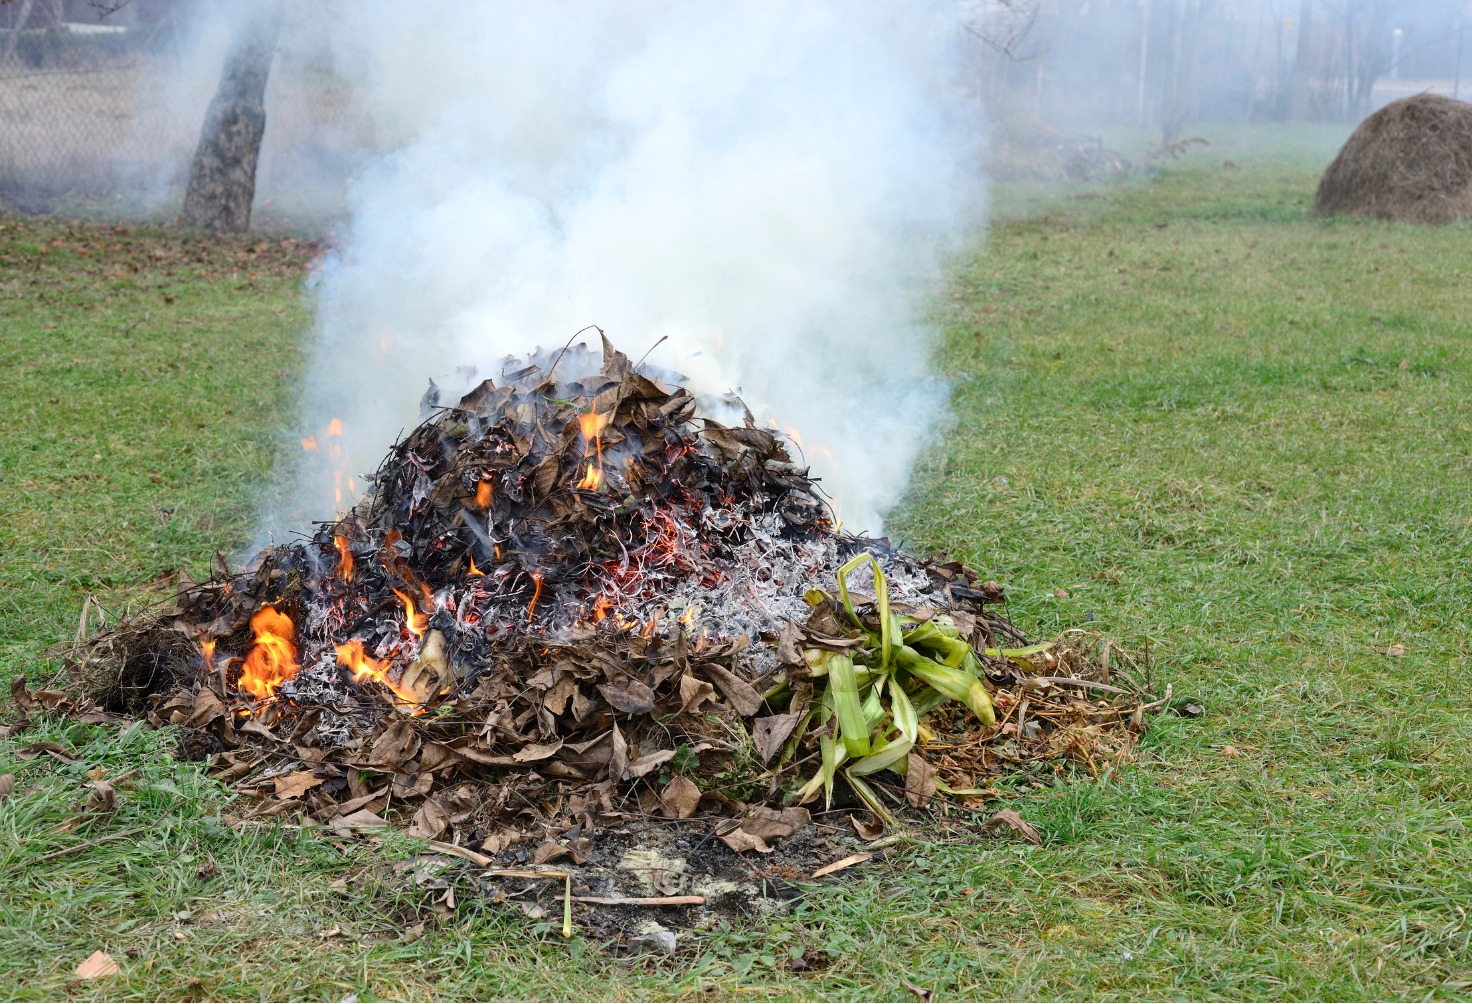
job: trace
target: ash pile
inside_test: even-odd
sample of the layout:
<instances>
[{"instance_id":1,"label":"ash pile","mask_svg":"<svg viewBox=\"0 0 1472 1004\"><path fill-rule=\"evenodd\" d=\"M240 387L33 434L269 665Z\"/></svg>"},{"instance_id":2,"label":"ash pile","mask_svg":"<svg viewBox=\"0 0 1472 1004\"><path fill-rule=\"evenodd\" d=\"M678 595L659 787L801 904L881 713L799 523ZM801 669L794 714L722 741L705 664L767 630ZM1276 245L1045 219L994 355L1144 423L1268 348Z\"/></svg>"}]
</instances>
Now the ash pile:
<instances>
[{"instance_id":1,"label":"ash pile","mask_svg":"<svg viewBox=\"0 0 1472 1004\"><path fill-rule=\"evenodd\" d=\"M1004 615L1003 590L958 563L923 558L842 531L792 443L756 424L735 398L704 405L675 379L636 365L604 340L601 352L579 346L512 362L451 407L438 408L389 452L361 503L308 539L265 549L239 574L220 566L208 583L181 582L176 599L90 638L70 663L82 700L38 693L26 699L94 719L119 715L182 728L182 748L250 799L250 817L290 815L340 829L400 822L413 834L485 860L507 853L518 863L589 859L597 833L642 820L692 820L735 852L765 852L822 808L839 806L868 834L944 803L982 806L997 775L1073 764L1097 775L1128 754L1153 703L1122 657L1075 641L1033 644Z\"/></svg>"}]
</instances>

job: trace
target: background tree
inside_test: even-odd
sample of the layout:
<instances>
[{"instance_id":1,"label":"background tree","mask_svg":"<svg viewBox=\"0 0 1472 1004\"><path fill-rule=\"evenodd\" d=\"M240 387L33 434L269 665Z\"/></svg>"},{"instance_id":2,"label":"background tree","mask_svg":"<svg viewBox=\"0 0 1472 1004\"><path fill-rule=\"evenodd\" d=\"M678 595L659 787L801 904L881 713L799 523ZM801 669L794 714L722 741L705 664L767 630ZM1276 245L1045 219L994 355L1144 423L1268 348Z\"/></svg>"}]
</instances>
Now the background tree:
<instances>
[{"instance_id":1,"label":"background tree","mask_svg":"<svg viewBox=\"0 0 1472 1004\"><path fill-rule=\"evenodd\" d=\"M281 0L270 0L257 6L240 26L225 59L218 89L208 108L190 173L180 218L182 225L220 231L243 231L249 228L260 146L265 127L264 95L279 33L281 17Z\"/></svg>"}]
</instances>

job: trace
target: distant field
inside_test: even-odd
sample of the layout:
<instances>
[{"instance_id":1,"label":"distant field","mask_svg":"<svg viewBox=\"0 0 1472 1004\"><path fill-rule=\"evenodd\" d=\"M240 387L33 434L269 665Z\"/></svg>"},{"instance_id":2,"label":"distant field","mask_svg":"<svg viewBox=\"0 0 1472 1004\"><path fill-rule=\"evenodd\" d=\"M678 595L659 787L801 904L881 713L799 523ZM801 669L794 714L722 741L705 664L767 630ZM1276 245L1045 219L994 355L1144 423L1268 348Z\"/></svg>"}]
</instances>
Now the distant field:
<instances>
[{"instance_id":1,"label":"distant field","mask_svg":"<svg viewBox=\"0 0 1472 1004\"><path fill-rule=\"evenodd\" d=\"M227 829L221 789L168 757L169 737L61 725L26 736L64 740L83 761L22 760L0 743L0 771L17 773L17 792L0 805L0 996L26 998L585 998L913 998L904 980L947 998L1459 998L1472 995L1472 723L1472 455L1472 231L1309 219L1314 183L1342 134L1262 131L1208 134L1214 145L1115 188L997 192L998 222L936 304L947 335L936 366L955 382L955 426L925 457L892 531L923 547L944 548L1007 585L1013 617L1037 635L1089 626L1151 655L1157 679L1206 708L1201 719L1158 718L1135 765L1111 781L1008 779L1012 805L1043 831L1046 847L947 839L892 851L890 862L817 889L790 916L711 935L676 962L614 962L591 943L530 934L525 920L471 903L416 941L399 940L412 907L392 866L409 842L338 845L290 828ZM175 236L3 219L0 240L0 670L44 675L43 649L72 635L89 592L114 606L155 575L182 565L202 575L212 551L247 539L253 489L275 462L306 317L298 286L306 253L270 242L196 243ZM140 837L41 862L77 838L59 831L97 765L140 770L109 828L148 827ZM68 988L72 967L100 947L124 964L120 981ZM827 967L798 972L791 959L825 952Z\"/></svg>"}]
</instances>

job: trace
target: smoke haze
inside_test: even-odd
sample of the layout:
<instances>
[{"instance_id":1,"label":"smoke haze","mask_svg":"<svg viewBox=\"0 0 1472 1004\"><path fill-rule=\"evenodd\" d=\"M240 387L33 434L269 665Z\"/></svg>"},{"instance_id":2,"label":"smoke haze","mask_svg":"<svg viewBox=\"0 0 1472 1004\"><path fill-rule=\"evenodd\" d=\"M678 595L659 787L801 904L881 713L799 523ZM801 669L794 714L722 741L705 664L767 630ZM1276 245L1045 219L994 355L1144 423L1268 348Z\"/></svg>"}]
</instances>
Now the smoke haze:
<instances>
[{"instance_id":1,"label":"smoke haze","mask_svg":"<svg viewBox=\"0 0 1472 1004\"><path fill-rule=\"evenodd\" d=\"M427 377L444 388L448 400L498 369L501 357L559 343L591 323L636 357L663 337L650 362L686 375L700 393L740 392L760 423L792 428L848 528L876 531L944 410L947 390L928 370L934 333L922 317L943 257L978 227L983 206L973 156L981 124L955 91L956 22L914 4L882 3L405 4L384 0L340 7L329 32L336 69L350 81L386 152L360 171L348 187L352 222L320 278L318 323L303 398L304 430L320 447L305 457L296 505L275 515L278 533L333 511L335 470L369 471L395 437L416 422ZM342 420L342 436L325 436L334 418Z\"/></svg>"}]
</instances>

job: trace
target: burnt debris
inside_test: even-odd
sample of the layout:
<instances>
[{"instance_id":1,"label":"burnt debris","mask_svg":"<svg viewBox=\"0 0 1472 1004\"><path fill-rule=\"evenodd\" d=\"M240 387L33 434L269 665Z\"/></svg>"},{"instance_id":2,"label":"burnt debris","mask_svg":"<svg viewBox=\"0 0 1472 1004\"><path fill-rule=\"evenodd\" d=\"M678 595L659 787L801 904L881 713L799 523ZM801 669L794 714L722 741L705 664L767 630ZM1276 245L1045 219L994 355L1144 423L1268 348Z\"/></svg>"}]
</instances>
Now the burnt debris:
<instances>
[{"instance_id":1,"label":"burnt debris","mask_svg":"<svg viewBox=\"0 0 1472 1004\"><path fill-rule=\"evenodd\" d=\"M184 728L184 756L206 760L239 791L262 796L255 813L301 812L320 823L353 827L400 812L414 834L494 853L516 844L536 848L535 858L584 857L596 832L636 815L720 817L713 832L732 849L765 851L802 804L853 804L873 826L942 796L979 805L993 777L1038 762L1072 761L1095 773L1128 753L1150 700L1120 654L1076 644L1034 645L1002 614L1003 591L958 563L922 558L843 532L798 452L781 434L757 427L740 401L701 402L674 377L633 363L604 340L601 353L577 346L516 361L448 407L426 399L427 418L389 452L359 504L306 539L264 549L242 573L220 567L207 583L181 582L176 600L91 638L73 658L79 695L51 702L80 716L129 715Z\"/></svg>"}]
</instances>

